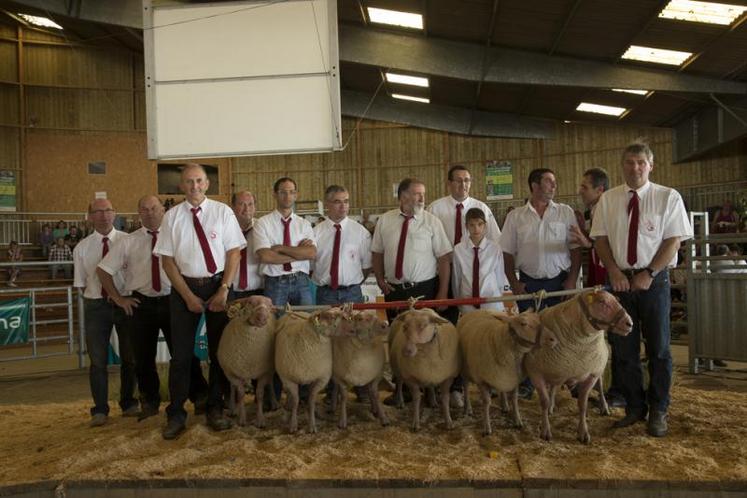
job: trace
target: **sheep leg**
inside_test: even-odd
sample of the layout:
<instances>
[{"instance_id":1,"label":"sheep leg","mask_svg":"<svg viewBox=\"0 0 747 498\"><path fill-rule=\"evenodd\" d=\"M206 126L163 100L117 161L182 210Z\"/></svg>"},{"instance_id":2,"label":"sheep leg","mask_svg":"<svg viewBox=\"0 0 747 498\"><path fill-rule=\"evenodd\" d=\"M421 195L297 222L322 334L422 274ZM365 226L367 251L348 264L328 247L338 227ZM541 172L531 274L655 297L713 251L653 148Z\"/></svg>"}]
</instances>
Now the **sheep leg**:
<instances>
[{"instance_id":1,"label":"sheep leg","mask_svg":"<svg viewBox=\"0 0 747 498\"><path fill-rule=\"evenodd\" d=\"M339 429L347 429L347 386L340 382L335 381L333 390L334 396L332 402L334 403L339 395L340 409L340 414L338 424Z\"/></svg>"},{"instance_id":2,"label":"sheep leg","mask_svg":"<svg viewBox=\"0 0 747 498\"><path fill-rule=\"evenodd\" d=\"M435 389L435 387L428 387L427 389L426 387L427 395L427 400L426 405L430 408L436 408L437 406L437 399ZM447 400L448 402L448 397Z\"/></svg>"},{"instance_id":3,"label":"sheep leg","mask_svg":"<svg viewBox=\"0 0 747 498\"><path fill-rule=\"evenodd\" d=\"M230 384L231 386L230 391L228 411L230 416L236 416L236 406L237 388L235 379L229 379Z\"/></svg>"},{"instance_id":4,"label":"sheep leg","mask_svg":"<svg viewBox=\"0 0 747 498\"><path fill-rule=\"evenodd\" d=\"M337 409L338 398L341 388L337 381L332 380L333 384L330 402L328 413L334 414Z\"/></svg>"},{"instance_id":5,"label":"sheep leg","mask_svg":"<svg viewBox=\"0 0 747 498\"><path fill-rule=\"evenodd\" d=\"M490 417L490 411L492 399L491 397L490 386L483 384L479 384L480 393L482 398L483 410L483 435L486 436L492 434L492 429Z\"/></svg>"},{"instance_id":6,"label":"sheep leg","mask_svg":"<svg viewBox=\"0 0 747 498\"><path fill-rule=\"evenodd\" d=\"M469 394L469 382L466 377L463 377L464 403L464 409L463 414L466 418L466 416L473 416L473 410L470 399Z\"/></svg>"},{"instance_id":7,"label":"sheep leg","mask_svg":"<svg viewBox=\"0 0 747 498\"><path fill-rule=\"evenodd\" d=\"M609 416L611 412L604 393L604 387L603 382L602 375L600 375L597 382L595 387L599 392L599 409L600 415L605 416Z\"/></svg>"},{"instance_id":8,"label":"sheep leg","mask_svg":"<svg viewBox=\"0 0 747 498\"><path fill-rule=\"evenodd\" d=\"M412 430L415 432L419 431L420 427L420 409L422 394L420 390L420 386L414 383L409 383L408 381L408 386L412 393L413 409L414 414L413 419Z\"/></svg>"},{"instance_id":9,"label":"sheep leg","mask_svg":"<svg viewBox=\"0 0 747 498\"><path fill-rule=\"evenodd\" d=\"M235 405L238 409L238 425L242 427L246 426L246 407L244 403L245 389L245 383L239 380L233 387L232 392L235 391Z\"/></svg>"},{"instance_id":10,"label":"sheep leg","mask_svg":"<svg viewBox=\"0 0 747 498\"><path fill-rule=\"evenodd\" d=\"M541 377L532 377L531 380L538 392L542 411L541 431L540 435L543 440L550 441L552 436L549 419L549 414L551 399L550 401L549 387L545 382L545 380Z\"/></svg>"},{"instance_id":11,"label":"sheep leg","mask_svg":"<svg viewBox=\"0 0 747 498\"><path fill-rule=\"evenodd\" d=\"M265 384L269 386L270 398L270 404L272 411L277 410L279 406L279 398L276 396L274 383L275 373L274 371L271 371L266 374L267 376L267 380Z\"/></svg>"},{"instance_id":12,"label":"sheep leg","mask_svg":"<svg viewBox=\"0 0 747 498\"><path fill-rule=\"evenodd\" d=\"M400 409L404 408L403 382L397 378L396 385L395 397L396 403L396 408Z\"/></svg>"},{"instance_id":13,"label":"sheep leg","mask_svg":"<svg viewBox=\"0 0 747 498\"><path fill-rule=\"evenodd\" d=\"M588 397L591 390L598 378L592 374L578 385L578 397L579 419L577 435L579 441L585 444L589 444L591 440L586 419L588 404Z\"/></svg>"},{"instance_id":14,"label":"sheep leg","mask_svg":"<svg viewBox=\"0 0 747 498\"><path fill-rule=\"evenodd\" d=\"M451 417L450 408L450 388L453 382L453 378L449 378L443 382L439 386L441 398L440 400L444 418L445 420L447 429L453 429L454 425L453 421Z\"/></svg>"},{"instance_id":15,"label":"sheep leg","mask_svg":"<svg viewBox=\"0 0 747 498\"><path fill-rule=\"evenodd\" d=\"M554 414L555 407L556 405L555 401L557 392L559 388L559 386L553 385L549 387L549 399L550 397L549 413L550 415Z\"/></svg>"},{"instance_id":16,"label":"sheep leg","mask_svg":"<svg viewBox=\"0 0 747 498\"><path fill-rule=\"evenodd\" d=\"M500 400L500 408L503 413L508 413L510 410L509 402L507 393L503 392L499 392Z\"/></svg>"},{"instance_id":17,"label":"sheep leg","mask_svg":"<svg viewBox=\"0 0 747 498\"><path fill-rule=\"evenodd\" d=\"M369 395L372 407L372 411L378 418L382 426L388 426L390 422L382 406L381 401L379 397L377 388L379 383L379 379L374 379L368 386L369 391Z\"/></svg>"},{"instance_id":18,"label":"sheep leg","mask_svg":"<svg viewBox=\"0 0 747 498\"><path fill-rule=\"evenodd\" d=\"M518 398L519 400L518 393L518 387L511 391L512 401L512 412L514 424L515 428L519 429L523 428L523 421L520 414L519 407Z\"/></svg>"},{"instance_id":19,"label":"sheep leg","mask_svg":"<svg viewBox=\"0 0 747 498\"><path fill-rule=\"evenodd\" d=\"M289 381L283 380L283 385L287 395L287 406L290 410L289 427L289 433L296 433L298 429L297 413L299 402L298 385Z\"/></svg>"},{"instance_id":20,"label":"sheep leg","mask_svg":"<svg viewBox=\"0 0 747 498\"><path fill-rule=\"evenodd\" d=\"M318 379L312 383L309 389L309 401L308 399L309 407L309 433L317 433L316 420L316 405L315 401L318 394L326 385L329 381L329 379L324 380L322 379Z\"/></svg>"},{"instance_id":21,"label":"sheep leg","mask_svg":"<svg viewBox=\"0 0 747 498\"><path fill-rule=\"evenodd\" d=\"M264 428L266 425L263 409L265 390L265 386L272 383L272 373L267 373L257 378L257 386L255 392L256 416L255 426L259 428ZM274 397L274 391L271 387L271 397Z\"/></svg>"}]
</instances>

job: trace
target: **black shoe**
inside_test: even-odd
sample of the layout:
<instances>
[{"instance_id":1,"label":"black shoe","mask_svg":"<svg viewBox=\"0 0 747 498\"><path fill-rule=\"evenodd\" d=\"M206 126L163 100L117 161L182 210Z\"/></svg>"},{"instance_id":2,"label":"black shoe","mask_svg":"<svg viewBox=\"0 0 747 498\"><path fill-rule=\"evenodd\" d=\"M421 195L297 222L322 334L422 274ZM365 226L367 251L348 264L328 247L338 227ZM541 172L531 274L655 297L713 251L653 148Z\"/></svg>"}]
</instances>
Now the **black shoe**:
<instances>
[{"instance_id":1,"label":"black shoe","mask_svg":"<svg viewBox=\"0 0 747 498\"><path fill-rule=\"evenodd\" d=\"M649 415L647 427L647 433L654 437L662 437L666 436L668 430L667 417L668 419L667 412L659 411L652 411Z\"/></svg>"},{"instance_id":2,"label":"black shoe","mask_svg":"<svg viewBox=\"0 0 747 498\"><path fill-rule=\"evenodd\" d=\"M224 431L230 429L233 425L231 421L220 413L213 413L207 415L207 425L213 430L217 432Z\"/></svg>"},{"instance_id":3,"label":"black shoe","mask_svg":"<svg viewBox=\"0 0 747 498\"><path fill-rule=\"evenodd\" d=\"M172 420L168 420L166 427L163 429L162 434L163 439L168 440L173 440L179 437L186 429L184 422L174 419L170 419Z\"/></svg>"},{"instance_id":4,"label":"black shoe","mask_svg":"<svg viewBox=\"0 0 747 498\"><path fill-rule=\"evenodd\" d=\"M525 400L531 400L533 396L534 389L530 386L520 385L518 393L518 397Z\"/></svg>"},{"instance_id":5,"label":"black shoe","mask_svg":"<svg viewBox=\"0 0 747 498\"><path fill-rule=\"evenodd\" d=\"M159 409L157 406L147 405L143 405L139 413L137 418L139 422L144 420L159 413Z\"/></svg>"},{"instance_id":6,"label":"black shoe","mask_svg":"<svg viewBox=\"0 0 747 498\"><path fill-rule=\"evenodd\" d=\"M645 413L637 411L635 412L629 412L621 419L613 423L612 428L616 429L630 426L640 421L646 420Z\"/></svg>"},{"instance_id":7,"label":"black shoe","mask_svg":"<svg viewBox=\"0 0 747 498\"><path fill-rule=\"evenodd\" d=\"M625 399L623 396L612 394L614 395L606 395L606 399L610 408L625 408L627 404Z\"/></svg>"},{"instance_id":8,"label":"black shoe","mask_svg":"<svg viewBox=\"0 0 747 498\"><path fill-rule=\"evenodd\" d=\"M206 393L197 397L193 403L194 405L194 415L202 415L206 414L207 406L207 400L208 398Z\"/></svg>"}]
</instances>

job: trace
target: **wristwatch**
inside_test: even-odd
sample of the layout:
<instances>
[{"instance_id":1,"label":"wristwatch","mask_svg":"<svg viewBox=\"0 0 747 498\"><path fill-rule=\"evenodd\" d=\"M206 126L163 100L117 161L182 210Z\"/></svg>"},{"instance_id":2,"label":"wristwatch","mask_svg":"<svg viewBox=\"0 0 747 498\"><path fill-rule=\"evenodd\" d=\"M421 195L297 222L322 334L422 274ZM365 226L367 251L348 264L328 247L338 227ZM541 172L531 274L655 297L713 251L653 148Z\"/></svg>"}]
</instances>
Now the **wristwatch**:
<instances>
[{"instance_id":1,"label":"wristwatch","mask_svg":"<svg viewBox=\"0 0 747 498\"><path fill-rule=\"evenodd\" d=\"M229 284L225 283L221 283L221 288L225 287L226 290L230 290Z\"/></svg>"},{"instance_id":2,"label":"wristwatch","mask_svg":"<svg viewBox=\"0 0 747 498\"><path fill-rule=\"evenodd\" d=\"M655 278L660 272L662 270L655 270L650 267L646 267L645 269L649 274L651 278Z\"/></svg>"}]
</instances>

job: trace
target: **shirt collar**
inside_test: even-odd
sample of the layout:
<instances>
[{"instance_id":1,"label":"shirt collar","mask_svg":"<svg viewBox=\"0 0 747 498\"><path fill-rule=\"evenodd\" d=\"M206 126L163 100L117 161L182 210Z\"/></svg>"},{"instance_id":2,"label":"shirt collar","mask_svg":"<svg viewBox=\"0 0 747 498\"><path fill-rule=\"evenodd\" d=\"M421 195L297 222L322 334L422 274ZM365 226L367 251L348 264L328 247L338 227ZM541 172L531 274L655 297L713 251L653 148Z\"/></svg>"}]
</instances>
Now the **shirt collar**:
<instances>
[{"instance_id":1,"label":"shirt collar","mask_svg":"<svg viewBox=\"0 0 747 498\"><path fill-rule=\"evenodd\" d=\"M112 228L110 232L104 235L95 230L94 230L93 234L94 234L96 238L100 239L100 240L106 237L110 240L113 240L114 236L115 236L116 230L115 228Z\"/></svg>"},{"instance_id":2,"label":"shirt collar","mask_svg":"<svg viewBox=\"0 0 747 498\"><path fill-rule=\"evenodd\" d=\"M631 190L635 190L639 197L639 198L643 196L650 190L651 186L651 182L647 181L644 185L637 189L633 189L626 184L625 185L626 189L626 193L629 194Z\"/></svg>"},{"instance_id":3,"label":"shirt collar","mask_svg":"<svg viewBox=\"0 0 747 498\"><path fill-rule=\"evenodd\" d=\"M185 199L183 203L187 211L191 216L191 209L196 208L200 208L204 213L206 206L207 201L209 200L206 196L201 203L197 206L196 207L191 204Z\"/></svg>"},{"instance_id":4,"label":"shirt collar","mask_svg":"<svg viewBox=\"0 0 747 498\"><path fill-rule=\"evenodd\" d=\"M449 199L450 204L454 207L456 207L456 205L461 203L464 206L466 206L470 200L470 198L468 195L464 200L460 201L458 201L452 196L450 195L446 197Z\"/></svg>"},{"instance_id":5,"label":"shirt collar","mask_svg":"<svg viewBox=\"0 0 747 498\"><path fill-rule=\"evenodd\" d=\"M333 229L335 224L339 224L344 229L349 219L346 215L341 221L337 222L335 222L328 218L325 219L324 223L329 223L329 227Z\"/></svg>"},{"instance_id":6,"label":"shirt collar","mask_svg":"<svg viewBox=\"0 0 747 498\"><path fill-rule=\"evenodd\" d=\"M285 220L285 219L279 211L280 210L275 209L273 212L274 215L280 220ZM287 219L294 219L297 215L293 212L291 212L291 213Z\"/></svg>"},{"instance_id":7,"label":"shirt collar","mask_svg":"<svg viewBox=\"0 0 747 498\"><path fill-rule=\"evenodd\" d=\"M554 210L556 209L557 205L553 200L550 200L547 207L545 212L549 211ZM536 214L538 214L536 210L529 200L528 200L525 206L532 212Z\"/></svg>"},{"instance_id":8,"label":"shirt collar","mask_svg":"<svg viewBox=\"0 0 747 498\"><path fill-rule=\"evenodd\" d=\"M472 248L477 247L481 249L485 247L487 239L488 238L484 235L480 242L477 246L473 243L471 238L469 236L467 237L468 245L472 250Z\"/></svg>"}]
</instances>

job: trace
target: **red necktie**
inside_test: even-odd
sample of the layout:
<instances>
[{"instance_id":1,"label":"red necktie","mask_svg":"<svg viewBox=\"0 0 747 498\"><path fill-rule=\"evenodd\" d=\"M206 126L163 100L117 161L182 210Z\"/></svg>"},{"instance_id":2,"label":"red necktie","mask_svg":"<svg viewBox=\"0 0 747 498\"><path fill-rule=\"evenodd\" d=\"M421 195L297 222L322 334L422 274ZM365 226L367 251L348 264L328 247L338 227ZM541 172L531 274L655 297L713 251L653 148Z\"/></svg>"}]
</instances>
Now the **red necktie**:
<instances>
[{"instance_id":1,"label":"red necktie","mask_svg":"<svg viewBox=\"0 0 747 498\"><path fill-rule=\"evenodd\" d=\"M332 257L330 271L331 283L330 285L333 290L337 290L339 283L339 255L341 239L341 228L340 224L334 224L336 231L334 241Z\"/></svg>"},{"instance_id":2,"label":"red necktie","mask_svg":"<svg viewBox=\"0 0 747 498\"><path fill-rule=\"evenodd\" d=\"M102 240L102 259L108 254L109 250L108 241L109 243L109 238L107 237L103 237ZM108 297L108 292L102 287L102 298L107 299Z\"/></svg>"},{"instance_id":3,"label":"red necktie","mask_svg":"<svg viewBox=\"0 0 747 498\"><path fill-rule=\"evenodd\" d=\"M472 284L472 297L476 298L480 297L480 282L479 278L480 274L480 263L478 254L479 250L479 247L473 247L474 255L473 261ZM480 308L480 304L476 304L475 308Z\"/></svg>"},{"instance_id":4,"label":"red necktie","mask_svg":"<svg viewBox=\"0 0 747 498\"><path fill-rule=\"evenodd\" d=\"M247 249L245 246L240 252L241 257L240 262L239 287L242 291L248 288L247 260ZM252 229L251 228L244 232L245 238Z\"/></svg>"},{"instance_id":5,"label":"red necktie","mask_svg":"<svg viewBox=\"0 0 747 498\"><path fill-rule=\"evenodd\" d=\"M639 198L636 191L631 190L632 196L628 204L628 213L630 217L628 236L627 259L628 263L632 266L637 262L637 239L639 223Z\"/></svg>"},{"instance_id":6,"label":"red necktie","mask_svg":"<svg viewBox=\"0 0 747 498\"><path fill-rule=\"evenodd\" d=\"M151 253L151 269L152 289L156 292L160 292L161 290L160 270L159 263L159 258L155 254ZM151 249L154 249L157 242L157 237L158 231L147 231L152 236L152 240Z\"/></svg>"},{"instance_id":7,"label":"red necktie","mask_svg":"<svg viewBox=\"0 0 747 498\"><path fill-rule=\"evenodd\" d=\"M190 208L193 216L193 223L200 245L204 257L208 272L212 274L216 273L217 267L210 248L202 226L198 218L197 213L202 209L199 207L197 208Z\"/></svg>"},{"instance_id":8,"label":"red necktie","mask_svg":"<svg viewBox=\"0 0 747 498\"><path fill-rule=\"evenodd\" d=\"M403 264L405 244L406 243L409 221L414 217L401 214L404 218L401 230L398 246L396 258L395 273L395 277L397 280L401 280L403 276Z\"/></svg>"},{"instance_id":9,"label":"red necktie","mask_svg":"<svg viewBox=\"0 0 747 498\"><path fill-rule=\"evenodd\" d=\"M456 206L455 232L454 243L455 246L461 241L462 235L462 214L463 204L459 202Z\"/></svg>"},{"instance_id":10,"label":"red necktie","mask_svg":"<svg viewBox=\"0 0 747 498\"><path fill-rule=\"evenodd\" d=\"M281 219L284 227L283 240L283 246L291 246L290 225L292 218L288 218L287 220ZM283 264L283 271L292 271L292 264L289 262Z\"/></svg>"}]
</instances>

